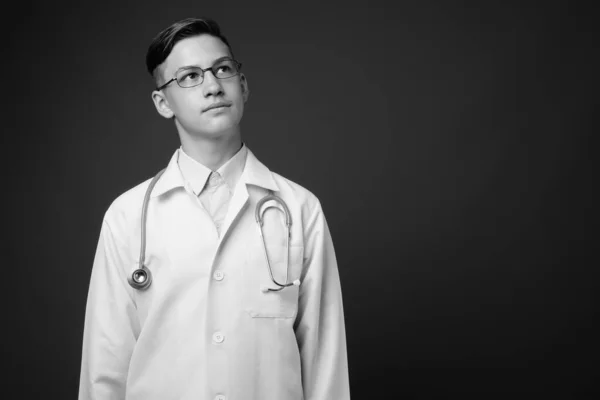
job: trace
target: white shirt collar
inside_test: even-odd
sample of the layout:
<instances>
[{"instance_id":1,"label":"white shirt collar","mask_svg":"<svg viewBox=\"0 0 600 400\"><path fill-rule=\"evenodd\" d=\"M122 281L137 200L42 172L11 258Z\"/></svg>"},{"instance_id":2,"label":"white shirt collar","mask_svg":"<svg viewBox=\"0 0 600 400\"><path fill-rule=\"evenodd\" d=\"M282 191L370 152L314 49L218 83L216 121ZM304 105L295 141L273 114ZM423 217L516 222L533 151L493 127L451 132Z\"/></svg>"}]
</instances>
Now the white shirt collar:
<instances>
[{"instance_id":1,"label":"white shirt collar","mask_svg":"<svg viewBox=\"0 0 600 400\"><path fill-rule=\"evenodd\" d=\"M213 171L191 157L180 147L178 150L178 163L184 182L188 184L191 190L197 195L199 195ZM243 171L246 162L247 152L247 147L243 143L241 149L216 171L226 183L232 193Z\"/></svg>"},{"instance_id":2,"label":"white shirt collar","mask_svg":"<svg viewBox=\"0 0 600 400\"><path fill-rule=\"evenodd\" d=\"M274 191L278 191L279 189L273 178L271 171L255 157L251 150L245 146L247 154L242 174L238 179L246 184L250 184ZM178 158L179 148L173 155L164 173L158 181L151 195L153 197L159 196L169 191L178 187L184 187L185 183L182 174L178 165Z\"/></svg>"}]
</instances>

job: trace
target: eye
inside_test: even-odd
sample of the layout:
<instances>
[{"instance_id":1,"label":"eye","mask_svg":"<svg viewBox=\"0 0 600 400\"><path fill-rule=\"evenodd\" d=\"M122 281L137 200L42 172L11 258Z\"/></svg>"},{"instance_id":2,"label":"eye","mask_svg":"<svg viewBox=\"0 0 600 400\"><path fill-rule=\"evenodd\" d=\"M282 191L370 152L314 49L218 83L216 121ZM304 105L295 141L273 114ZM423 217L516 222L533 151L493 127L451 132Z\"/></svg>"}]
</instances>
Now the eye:
<instances>
[{"instance_id":1,"label":"eye","mask_svg":"<svg viewBox=\"0 0 600 400\"><path fill-rule=\"evenodd\" d=\"M217 67L217 73L220 74L227 73L231 72L232 68L228 65L221 65Z\"/></svg>"},{"instance_id":2,"label":"eye","mask_svg":"<svg viewBox=\"0 0 600 400\"><path fill-rule=\"evenodd\" d=\"M186 73L180 77L180 81L195 81L199 79L201 75L196 72L189 72L187 73Z\"/></svg>"},{"instance_id":3,"label":"eye","mask_svg":"<svg viewBox=\"0 0 600 400\"><path fill-rule=\"evenodd\" d=\"M224 60L213 67L212 69L216 76L220 78L227 78L236 75L237 71L235 64L230 60Z\"/></svg>"},{"instance_id":4,"label":"eye","mask_svg":"<svg viewBox=\"0 0 600 400\"><path fill-rule=\"evenodd\" d=\"M202 74L200 70L193 68L195 69L189 69L180 71L177 76L177 80L178 84L182 87L192 87L198 85L202 80Z\"/></svg>"}]
</instances>

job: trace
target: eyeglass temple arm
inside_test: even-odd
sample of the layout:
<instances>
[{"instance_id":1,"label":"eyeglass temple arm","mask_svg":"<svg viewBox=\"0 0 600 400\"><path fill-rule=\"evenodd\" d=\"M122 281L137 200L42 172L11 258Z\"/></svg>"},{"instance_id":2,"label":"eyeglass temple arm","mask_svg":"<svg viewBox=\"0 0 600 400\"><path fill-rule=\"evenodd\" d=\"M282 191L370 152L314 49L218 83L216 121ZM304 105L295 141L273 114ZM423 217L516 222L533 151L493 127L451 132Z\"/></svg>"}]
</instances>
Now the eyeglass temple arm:
<instances>
[{"instance_id":1,"label":"eyeglass temple arm","mask_svg":"<svg viewBox=\"0 0 600 400\"><path fill-rule=\"evenodd\" d=\"M161 90L167 86L167 85L176 80L176 78L172 78L172 79L168 81L159 87L156 88L157 91Z\"/></svg>"}]
</instances>

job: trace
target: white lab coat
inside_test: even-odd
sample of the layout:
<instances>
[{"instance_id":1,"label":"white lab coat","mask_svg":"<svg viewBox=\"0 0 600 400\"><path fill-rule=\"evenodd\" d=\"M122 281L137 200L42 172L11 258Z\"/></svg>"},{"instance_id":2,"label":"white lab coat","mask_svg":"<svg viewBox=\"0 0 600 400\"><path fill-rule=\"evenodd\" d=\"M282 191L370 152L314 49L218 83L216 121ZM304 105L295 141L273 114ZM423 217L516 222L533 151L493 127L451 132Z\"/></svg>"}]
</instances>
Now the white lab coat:
<instances>
[{"instance_id":1,"label":"white lab coat","mask_svg":"<svg viewBox=\"0 0 600 400\"><path fill-rule=\"evenodd\" d=\"M79 399L176 400L346 400L350 398L344 320L339 275L331 237L319 200L309 191L269 170L249 150L245 167L235 190L219 237L209 215L202 208L197 198L184 183L174 154L164 174L154 188L149 204L147 226L146 265L153 275L152 285L144 292L129 287L127 277L137 266L140 248L141 208L149 180L128 191L115 200L105 215L92 271L86 310ZM301 284L277 292L262 293L261 286L275 287L270 278L255 218L255 205L271 190L288 204L293 223L289 256L289 282L299 278ZM264 231L275 278L285 282L285 233L279 212L271 209L265 213Z\"/></svg>"}]
</instances>

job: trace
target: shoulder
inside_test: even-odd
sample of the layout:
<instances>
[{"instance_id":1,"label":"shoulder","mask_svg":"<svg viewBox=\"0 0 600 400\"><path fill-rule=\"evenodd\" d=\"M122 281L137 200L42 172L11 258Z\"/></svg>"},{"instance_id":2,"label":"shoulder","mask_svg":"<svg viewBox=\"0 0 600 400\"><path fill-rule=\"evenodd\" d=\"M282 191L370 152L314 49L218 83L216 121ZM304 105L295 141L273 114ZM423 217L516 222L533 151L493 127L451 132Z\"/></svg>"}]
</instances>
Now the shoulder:
<instances>
[{"instance_id":1,"label":"shoulder","mask_svg":"<svg viewBox=\"0 0 600 400\"><path fill-rule=\"evenodd\" d=\"M299 184L276 173L271 172L273 179L277 185L279 190L276 194L281 197L288 206L292 215L292 220L297 222L306 246L310 242L316 240L322 240L323 235L328 235L327 230L323 228L326 224L326 220L320 200L313 192Z\"/></svg>"},{"instance_id":2,"label":"shoulder","mask_svg":"<svg viewBox=\"0 0 600 400\"><path fill-rule=\"evenodd\" d=\"M275 172L271 171L274 180L279 188L280 196L285 200L294 204L302 209L303 214L310 214L321 208L320 202L317 196L313 192L299 184Z\"/></svg>"},{"instance_id":3,"label":"shoulder","mask_svg":"<svg viewBox=\"0 0 600 400\"><path fill-rule=\"evenodd\" d=\"M150 178L125 191L113 200L104 215L104 222L108 224L112 230L123 230L140 220L143 202L143 200L152 178Z\"/></svg>"},{"instance_id":4,"label":"shoulder","mask_svg":"<svg viewBox=\"0 0 600 400\"><path fill-rule=\"evenodd\" d=\"M132 187L115 198L108 208L105 214L105 220L108 222L119 222L128 221L132 219L140 220L144 198L152 180L160 174L162 175L157 185L153 190L154 194L159 189L158 187L167 177L166 189L176 186L180 183L176 181L178 171L176 164L178 151L176 150L166 168L160 172L156 171L153 175L142 182Z\"/></svg>"}]
</instances>

